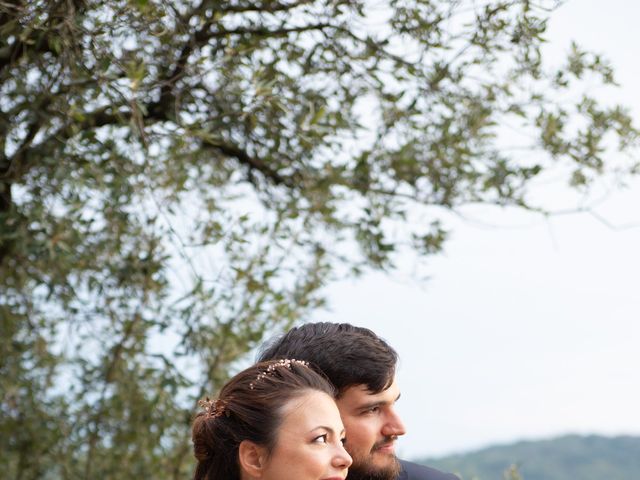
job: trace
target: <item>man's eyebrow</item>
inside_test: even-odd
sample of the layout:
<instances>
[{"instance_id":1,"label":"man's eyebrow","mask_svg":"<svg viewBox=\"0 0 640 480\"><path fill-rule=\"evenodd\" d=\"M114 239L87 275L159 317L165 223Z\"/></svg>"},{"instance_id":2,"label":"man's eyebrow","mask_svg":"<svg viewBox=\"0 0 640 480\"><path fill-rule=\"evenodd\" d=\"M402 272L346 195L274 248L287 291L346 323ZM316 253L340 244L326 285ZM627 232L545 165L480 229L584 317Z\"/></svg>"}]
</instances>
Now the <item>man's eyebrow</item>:
<instances>
[{"instance_id":1,"label":"man's eyebrow","mask_svg":"<svg viewBox=\"0 0 640 480\"><path fill-rule=\"evenodd\" d=\"M380 400L367 403L361 405L356 408L359 410L364 410L379 406L382 406L397 402L400 398L402 394L399 393L395 400L392 402L385 400Z\"/></svg>"},{"instance_id":2,"label":"man's eyebrow","mask_svg":"<svg viewBox=\"0 0 640 480\"><path fill-rule=\"evenodd\" d=\"M366 410L375 407L387 405L391 402L380 400L382 401L376 401L363 404L357 407L358 410Z\"/></svg>"}]
</instances>

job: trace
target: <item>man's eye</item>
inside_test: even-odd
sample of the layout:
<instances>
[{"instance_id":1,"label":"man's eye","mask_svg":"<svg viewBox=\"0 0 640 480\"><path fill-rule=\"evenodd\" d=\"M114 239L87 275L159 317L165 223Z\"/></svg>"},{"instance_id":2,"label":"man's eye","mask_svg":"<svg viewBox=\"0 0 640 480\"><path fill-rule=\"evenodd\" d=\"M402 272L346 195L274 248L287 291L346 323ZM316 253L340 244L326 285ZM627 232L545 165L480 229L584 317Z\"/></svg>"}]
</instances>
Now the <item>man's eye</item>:
<instances>
[{"instance_id":1,"label":"man's eye","mask_svg":"<svg viewBox=\"0 0 640 480\"><path fill-rule=\"evenodd\" d=\"M313 443L327 443L327 434L323 434L313 439Z\"/></svg>"}]
</instances>

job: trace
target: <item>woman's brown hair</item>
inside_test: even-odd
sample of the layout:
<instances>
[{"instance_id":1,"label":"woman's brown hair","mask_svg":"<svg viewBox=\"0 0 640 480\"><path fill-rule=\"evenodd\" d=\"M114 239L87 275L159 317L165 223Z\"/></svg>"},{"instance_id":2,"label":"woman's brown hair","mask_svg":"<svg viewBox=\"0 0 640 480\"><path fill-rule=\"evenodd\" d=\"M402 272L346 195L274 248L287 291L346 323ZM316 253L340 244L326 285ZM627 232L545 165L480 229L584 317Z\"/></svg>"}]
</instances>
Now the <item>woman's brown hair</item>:
<instances>
[{"instance_id":1,"label":"woman's brown hair","mask_svg":"<svg viewBox=\"0 0 640 480\"><path fill-rule=\"evenodd\" d=\"M334 389L327 379L309 367L306 362L288 359L261 362L239 373L224 385L217 400L200 402L206 410L197 415L193 423L192 438L197 464L193 480L240 480L238 453L240 443L246 439L266 448L271 453L276 441L276 433L281 421L281 409L291 400L299 397L309 391L320 391L334 397Z\"/></svg>"}]
</instances>

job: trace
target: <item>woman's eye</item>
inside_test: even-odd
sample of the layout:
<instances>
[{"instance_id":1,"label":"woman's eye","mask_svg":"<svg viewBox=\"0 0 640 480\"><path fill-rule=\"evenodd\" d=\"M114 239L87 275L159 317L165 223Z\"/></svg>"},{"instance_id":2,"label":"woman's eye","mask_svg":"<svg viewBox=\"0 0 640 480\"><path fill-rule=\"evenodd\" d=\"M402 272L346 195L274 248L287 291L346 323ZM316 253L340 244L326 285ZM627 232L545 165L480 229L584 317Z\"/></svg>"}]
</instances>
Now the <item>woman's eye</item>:
<instances>
[{"instance_id":1,"label":"woman's eye","mask_svg":"<svg viewBox=\"0 0 640 480\"><path fill-rule=\"evenodd\" d=\"M327 434L324 434L314 438L313 441L315 443L327 443Z\"/></svg>"},{"instance_id":2,"label":"woman's eye","mask_svg":"<svg viewBox=\"0 0 640 480\"><path fill-rule=\"evenodd\" d=\"M344 446L345 445L347 440L345 436L344 438L340 438L342 439L340 440L342 445Z\"/></svg>"}]
</instances>

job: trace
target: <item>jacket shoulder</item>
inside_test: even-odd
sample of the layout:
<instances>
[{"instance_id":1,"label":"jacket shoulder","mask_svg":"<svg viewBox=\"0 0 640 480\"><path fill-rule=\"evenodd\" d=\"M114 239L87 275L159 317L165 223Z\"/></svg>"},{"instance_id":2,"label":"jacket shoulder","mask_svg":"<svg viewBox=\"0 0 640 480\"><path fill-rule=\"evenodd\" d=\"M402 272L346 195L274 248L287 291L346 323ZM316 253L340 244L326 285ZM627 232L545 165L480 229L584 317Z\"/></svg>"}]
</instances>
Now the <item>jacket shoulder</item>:
<instances>
[{"instance_id":1,"label":"jacket shoulder","mask_svg":"<svg viewBox=\"0 0 640 480\"><path fill-rule=\"evenodd\" d=\"M403 471L398 480L460 480L455 474L441 472L433 468L411 462L400 460Z\"/></svg>"}]
</instances>

